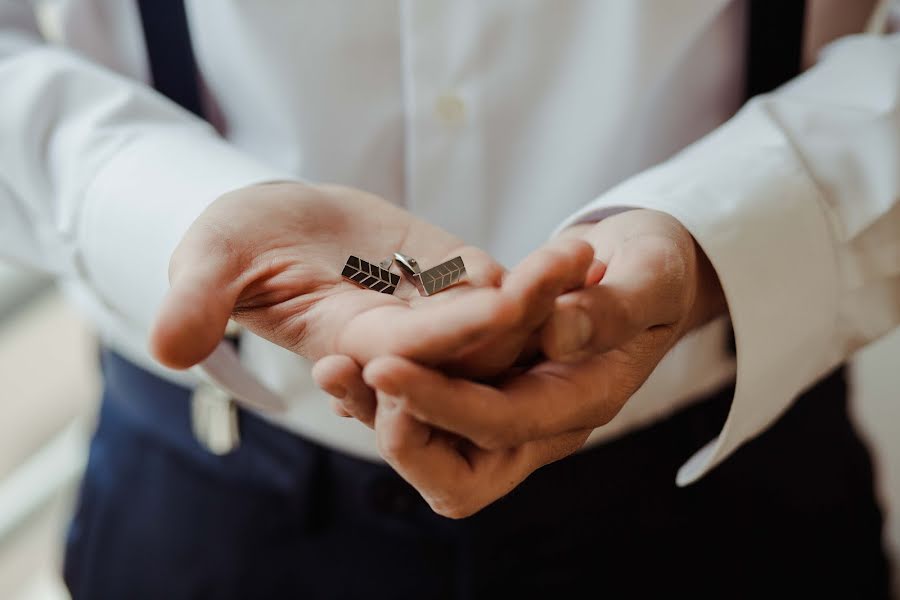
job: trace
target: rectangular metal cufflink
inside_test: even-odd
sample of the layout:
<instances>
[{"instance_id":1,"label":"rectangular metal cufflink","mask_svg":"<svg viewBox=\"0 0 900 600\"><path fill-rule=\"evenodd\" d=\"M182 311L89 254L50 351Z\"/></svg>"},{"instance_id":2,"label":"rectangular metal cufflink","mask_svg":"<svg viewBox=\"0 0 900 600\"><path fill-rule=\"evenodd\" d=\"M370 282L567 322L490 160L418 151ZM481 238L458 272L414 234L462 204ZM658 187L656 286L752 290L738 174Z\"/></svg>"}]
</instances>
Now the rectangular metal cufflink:
<instances>
[{"instance_id":1,"label":"rectangular metal cufflink","mask_svg":"<svg viewBox=\"0 0 900 600\"><path fill-rule=\"evenodd\" d=\"M389 271L375 264L370 263L355 256L351 255L347 260L341 274L345 278L361 286L374 291L390 294L395 292L400 281L400 276Z\"/></svg>"},{"instance_id":2,"label":"rectangular metal cufflink","mask_svg":"<svg viewBox=\"0 0 900 600\"><path fill-rule=\"evenodd\" d=\"M395 258L403 271L414 284L421 295L426 296L433 295L460 282L466 276L466 270L462 257L456 257L429 269L421 271L415 259L395 252Z\"/></svg>"}]
</instances>

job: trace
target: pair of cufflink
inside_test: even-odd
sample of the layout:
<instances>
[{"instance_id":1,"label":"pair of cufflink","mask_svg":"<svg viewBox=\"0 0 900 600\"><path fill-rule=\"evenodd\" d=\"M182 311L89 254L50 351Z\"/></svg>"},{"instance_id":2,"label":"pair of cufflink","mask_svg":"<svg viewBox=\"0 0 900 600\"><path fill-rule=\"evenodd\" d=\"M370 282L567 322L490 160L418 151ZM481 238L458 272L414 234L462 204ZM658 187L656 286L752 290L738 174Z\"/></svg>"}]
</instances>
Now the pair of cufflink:
<instances>
[{"instance_id":1,"label":"pair of cufflink","mask_svg":"<svg viewBox=\"0 0 900 600\"><path fill-rule=\"evenodd\" d=\"M431 296L461 282L466 277L466 268L461 257L456 257L426 270L422 271L415 258L397 252L379 263L374 264L352 255L347 260L341 273L344 278L362 287L382 293L394 294L400 282L400 276L390 271L392 264L396 261L400 269L409 281L413 283L422 296Z\"/></svg>"}]
</instances>

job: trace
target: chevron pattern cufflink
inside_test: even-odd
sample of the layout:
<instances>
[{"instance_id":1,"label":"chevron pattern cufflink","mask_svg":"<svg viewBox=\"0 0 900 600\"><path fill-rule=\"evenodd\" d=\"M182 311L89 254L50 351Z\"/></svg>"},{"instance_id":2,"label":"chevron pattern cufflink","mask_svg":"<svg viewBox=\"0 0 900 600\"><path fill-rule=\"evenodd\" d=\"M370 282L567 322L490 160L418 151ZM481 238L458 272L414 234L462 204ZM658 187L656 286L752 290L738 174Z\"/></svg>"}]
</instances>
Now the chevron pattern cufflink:
<instances>
[{"instance_id":1,"label":"chevron pattern cufflink","mask_svg":"<svg viewBox=\"0 0 900 600\"><path fill-rule=\"evenodd\" d=\"M461 257L456 257L429 269L422 271L416 259L396 252L394 257L404 274L416 287L421 296L431 296L461 282L466 277L466 268Z\"/></svg>"},{"instance_id":2,"label":"chevron pattern cufflink","mask_svg":"<svg viewBox=\"0 0 900 600\"><path fill-rule=\"evenodd\" d=\"M370 263L356 256L351 255L347 260L341 274L344 278L362 287L375 291L388 294L393 294L400 282L400 276L387 270L390 266L392 261L390 259L383 261L378 265Z\"/></svg>"}]
</instances>

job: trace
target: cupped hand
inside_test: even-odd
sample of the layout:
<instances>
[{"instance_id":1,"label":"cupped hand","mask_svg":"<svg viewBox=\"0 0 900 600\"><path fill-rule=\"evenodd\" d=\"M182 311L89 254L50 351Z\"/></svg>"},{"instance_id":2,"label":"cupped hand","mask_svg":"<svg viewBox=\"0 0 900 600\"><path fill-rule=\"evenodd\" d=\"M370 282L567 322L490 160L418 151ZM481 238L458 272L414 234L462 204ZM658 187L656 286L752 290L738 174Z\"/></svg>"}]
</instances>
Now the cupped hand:
<instances>
[{"instance_id":1,"label":"cupped hand","mask_svg":"<svg viewBox=\"0 0 900 600\"><path fill-rule=\"evenodd\" d=\"M171 257L169 274L171 286L156 319L151 338L152 352L162 364L182 369L200 362L217 347L230 317L262 337L312 360L331 354L342 354L361 365L379 355L398 355L472 376L492 375L512 365L552 309L555 296L582 284L591 259L591 249L582 243L559 243L536 257L528 278L519 278L503 290L499 286L505 270L489 255L378 197L355 189L286 182L250 186L219 197L192 225ZM468 281L431 297L420 297L414 286L403 280L393 296L361 288L341 277L343 265L350 254L376 264L396 251L415 257L424 268L461 255L467 267Z\"/></svg>"},{"instance_id":2,"label":"cupped hand","mask_svg":"<svg viewBox=\"0 0 900 600\"><path fill-rule=\"evenodd\" d=\"M440 513L452 517L468 516L501 497L541 466L578 450L592 430L612 419L684 333L725 311L725 302L713 269L688 232L673 217L653 211L635 210L614 215L597 224L576 226L563 235L590 242L607 268L600 283L558 297L553 314L542 329L541 340L546 359L493 385L452 376L403 357L378 357L367 364L363 373L347 368L341 374L350 389L359 390L366 386L377 390L379 402L373 422L382 456Z\"/></svg>"}]
</instances>

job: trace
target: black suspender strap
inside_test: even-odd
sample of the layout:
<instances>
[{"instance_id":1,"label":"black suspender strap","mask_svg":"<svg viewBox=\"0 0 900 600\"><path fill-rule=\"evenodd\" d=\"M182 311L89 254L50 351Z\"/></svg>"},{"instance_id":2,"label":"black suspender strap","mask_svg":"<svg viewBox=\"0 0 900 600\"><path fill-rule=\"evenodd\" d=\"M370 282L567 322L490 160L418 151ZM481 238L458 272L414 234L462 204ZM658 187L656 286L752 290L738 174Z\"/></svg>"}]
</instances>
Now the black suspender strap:
<instances>
[{"instance_id":1,"label":"black suspender strap","mask_svg":"<svg viewBox=\"0 0 900 600\"><path fill-rule=\"evenodd\" d=\"M756 95L768 92L787 82L801 72L806 0L748 0L745 96L748 99ZM736 355L736 342L732 328L729 332L726 344L730 355Z\"/></svg>"},{"instance_id":2,"label":"black suspender strap","mask_svg":"<svg viewBox=\"0 0 900 600\"><path fill-rule=\"evenodd\" d=\"M747 23L748 27L746 61L746 98L769 92L799 74L801 70L804 26L806 4L805 0L749 0Z\"/></svg>"},{"instance_id":3,"label":"black suspender strap","mask_svg":"<svg viewBox=\"0 0 900 600\"><path fill-rule=\"evenodd\" d=\"M137 0L145 41L152 82L155 89L184 108L202 117L203 112L198 81L198 72L192 48L189 29L183 0Z\"/></svg>"}]
</instances>

